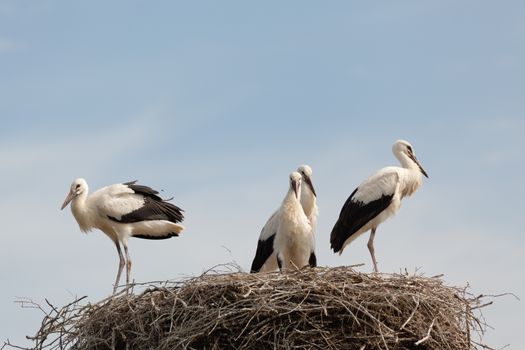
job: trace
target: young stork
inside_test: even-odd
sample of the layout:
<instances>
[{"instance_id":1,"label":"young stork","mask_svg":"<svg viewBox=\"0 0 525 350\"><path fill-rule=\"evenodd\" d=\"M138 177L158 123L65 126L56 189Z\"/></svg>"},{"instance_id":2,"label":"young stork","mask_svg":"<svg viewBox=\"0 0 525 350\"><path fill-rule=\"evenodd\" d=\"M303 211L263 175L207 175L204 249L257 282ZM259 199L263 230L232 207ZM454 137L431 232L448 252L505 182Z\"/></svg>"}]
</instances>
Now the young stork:
<instances>
[{"instance_id":1,"label":"young stork","mask_svg":"<svg viewBox=\"0 0 525 350\"><path fill-rule=\"evenodd\" d=\"M344 248L359 236L371 229L368 245L374 267L374 271L378 272L377 262L374 250L374 239L377 227L388 218L396 214L400 207L402 198L413 194L422 184L422 175L429 177L418 161L409 142L403 140L399 140L394 143L392 151L403 167L386 167L381 169L360 184L352 193L343 206L338 219L331 233L330 239L331 247L335 253L341 254Z\"/></svg>"},{"instance_id":2,"label":"young stork","mask_svg":"<svg viewBox=\"0 0 525 350\"><path fill-rule=\"evenodd\" d=\"M70 190L61 207L63 210L71 201L71 210L82 232L87 232L95 228L104 232L115 244L119 257L119 265L113 292L115 294L123 268L126 264L126 283L129 284L131 265L132 263L128 251L128 238L133 237L148 239L165 239L176 236L183 231L184 227L178 224L183 220L183 210L158 196L158 192L146 186L136 185L136 181L111 185L100 189L88 196L88 184L83 178L77 178L71 185ZM122 253L121 245L124 249L125 258Z\"/></svg>"},{"instance_id":3,"label":"young stork","mask_svg":"<svg viewBox=\"0 0 525 350\"><path fill-rule=\"evenodd\" d=\"M290 187L285 197L279 210L279 220L273 246L277 259L279 270L284 271L293 268L301 268L308 265L312 267L316 267L315 244L315 240L310 223L300 203L301 191L301 184L302 176L297 172L293 172L290 176Z\"/></svg>"},{"instance_id":4,"label":"young stork","mask_svg":"<svg viewBox=\"0 0 525 350\"><path fill-rule=\"evenodd\" d=\"M279 220L279 210L276 210L270 217L261 231L258 243L255 257L252 263L251 270L252 273L263 271L272 271L278 269L277 260L273 248L274 239L277 231ZM301 184L301 194L300 199L303 210L309 221L312 230L312 234L315 234L316 225L318 214L318 209L316 201L316 194L312 180L312 169L307 165L301 165L296 171L301 174L302 179Z\"/></svg>"}]
</instances>

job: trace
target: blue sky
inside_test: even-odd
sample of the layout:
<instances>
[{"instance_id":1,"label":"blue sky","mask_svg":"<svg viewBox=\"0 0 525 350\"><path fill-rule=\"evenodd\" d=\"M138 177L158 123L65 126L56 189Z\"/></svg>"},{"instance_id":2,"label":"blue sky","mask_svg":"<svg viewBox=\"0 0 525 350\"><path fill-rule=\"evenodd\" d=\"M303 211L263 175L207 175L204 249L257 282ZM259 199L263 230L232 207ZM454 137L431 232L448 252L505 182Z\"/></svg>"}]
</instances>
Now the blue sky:
<instances>
[{"instance_id":1,"label":"blue sky","mask_svg":"<svg viewBox=\"0 0 525 350\"><path fill-rule=\"evenodd\" d=\"M131 240L130 251L134 264L133 277L140 282L195 275L216 264L235 261L247 270L254 255L258 234L270 214L278 207L287 189L289 173L302 163L312 165L320 210L317 240L318 264L329 266L364 263L363 271L371 271L365 236L355 241L340 258L329 251L329 233L345 200L360 181L380 167L397 164L390 150L395 139L409 139L430 177L413 197L404 201L400 214L377 229L376 251L381 271L419 270L430 276L443 273L448 284L471 285L474 293L493 294L511 292L525 296L522 215L524 210L525 112L525 5L518 1L396 1L358 2L270 1L255 3L236 1L211 2L139 1L91 2L0 0L0 210L3 219L0 250L0 338L21 343L38 328L41 317L35 310L20 309L13 301L19 295L42 303L45 297L59 305L86 294L92 303L110 294L118 257L112 243L100 231L82 235L69 210L58 210L74 177L85 177L93 190L112 183L138 179L143 183L162 190L187 212L186 231L180 238L159 242ZM523 302L501 297L484 314L492 327L484 340L494 347L522 348Z\"/></svg>"}]
</instances>

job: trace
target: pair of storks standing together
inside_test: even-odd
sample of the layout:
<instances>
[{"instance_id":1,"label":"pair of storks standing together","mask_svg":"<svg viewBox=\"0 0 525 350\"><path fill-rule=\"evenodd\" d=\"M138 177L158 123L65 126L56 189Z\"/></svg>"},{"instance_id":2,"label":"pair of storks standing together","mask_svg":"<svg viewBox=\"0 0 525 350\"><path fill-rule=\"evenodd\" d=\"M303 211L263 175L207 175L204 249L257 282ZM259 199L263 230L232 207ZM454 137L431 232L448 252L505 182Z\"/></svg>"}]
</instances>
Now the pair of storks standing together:
<instances>
[{"instance_id":1,"label":"pair of storks standing together","mask_svg":"<svg viewBox=\"0 0 525 350\"><path fill-rule=\"evenodd\" d=\"M71 201L71 210L82 232L86 232L94 228L100 229L115 243L119 256L119 266L113 290L115 293L124 266L126 266L126 283L129 284L131 265L128 249L128 238L133 237L152 239L166 239L178 235L184 228L180 223L183 219L183 210L158 196L158 192L146 186L138 185L134 182L111 185L100 189L88 196L88 185L84 179L76 179L71 185L70 190L61 208L64 209ZM361 234L371 230L368 246L374 267L374 271L378 271L373 242L378 225L397 212L403 197L413 194L422 184L422 175L428 176L416 158L411 145L407 141L399 140L394 143L392 151L403 167L389 167L383 168L362 182L352 193L343 206L339 217L332 230L330 238L331 248L340 255L344 248ZM316 194L311 179L312 172L308 166L302 166L290 175L290 187L280 207L269 219L263 229L259 238L256 255L252 264L251 272L274 270L316 265L315 248L315 231L317 216Z\"/></svg>"}]
</instances>

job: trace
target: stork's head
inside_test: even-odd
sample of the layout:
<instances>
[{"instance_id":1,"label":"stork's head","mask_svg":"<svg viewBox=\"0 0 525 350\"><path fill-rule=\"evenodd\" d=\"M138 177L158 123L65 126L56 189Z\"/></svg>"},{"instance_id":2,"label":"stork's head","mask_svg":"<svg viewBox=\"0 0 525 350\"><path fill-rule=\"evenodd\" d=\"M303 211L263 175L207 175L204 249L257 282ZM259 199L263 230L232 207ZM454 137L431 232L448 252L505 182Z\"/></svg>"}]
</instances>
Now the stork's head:
<instances>
[{"instance_id":1,"label":"stork's head","mask_svg":"<svg viewBox=\"0 0 525 350\"><path fill-rule=\"evenodd\" d=\"M316 193L311 179L312 173L312 169L307 165L301 165L297 170L298 173L300 173L304 182L309 188L315 197L316 197Z\"/></svg>"},{"instance_id":2,"label":"stork's head","mask_svg":"<svg viewBox=\"0 0 525 350\"><path fill-rule=\"evenodd\" d=\"M411 161L415 163L423 175L428 178L428 176L425 170L424 170L419 162L416 157L411 144L407 141L403 140L397 140L394 144L392 148L392 150L394 154L397 158L401 160L401 157L405 156L408 157Z\"/></svg>"},{"instance_id":3,"label":"stork's head","mask_svg":"<svg viewBox=\"0 0 525 350\"><path fill-rule=\"evenodd\" d=\"M73 182L70 187L70 190L61 207L61 211L62 210L75 198L83 194L88 192L88 186L86 181L82 178L78 178L73 181Z\"/></svg>"},{"instance_id":4,"label":"stork's head","mask_svg":"<svg viewBox=\"0 0 525 350\"><path fill-rule=\"evenodd\" d=\"M297 199L299 199L300 195L300 190L302 177L300 173L296 172L292 172L290 175L290 188L293 189L294 192Z\"/></svg>"}]
</instances>

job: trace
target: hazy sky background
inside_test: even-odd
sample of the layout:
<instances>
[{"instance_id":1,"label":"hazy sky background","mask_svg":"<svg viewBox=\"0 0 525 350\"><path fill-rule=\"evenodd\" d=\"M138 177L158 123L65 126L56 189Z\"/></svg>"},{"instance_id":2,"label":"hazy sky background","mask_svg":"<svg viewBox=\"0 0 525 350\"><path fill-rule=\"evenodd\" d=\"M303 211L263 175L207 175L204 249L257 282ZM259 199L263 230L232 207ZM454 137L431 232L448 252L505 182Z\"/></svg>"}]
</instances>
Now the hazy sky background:
<instances>
[{"instance_id":1,"label":"hazy sky background","mask_svg":"<svg viewBox=\"0 0 525 350\"><path fill-rule=\"evenodd\" d=\"M367 176L383 166L398 164L391 152L391 143L400 138L409 140L430 177L413 197L406 199L398 215L378 228L375 245L381 271L417 270L429 276L443 273L448 284L471 285L473 294L513 293L525 297L523 212L525 192L525 3L521 1L269 1L259 2L233 1L52 1L0 0L0 211L1 215L0 274L0 337L22 345L39 327L42 316L35 310L22 309L12 301L25 296L43 304L45 297L59 306L86 294L92 303L110 295L118 261L113 243L99 231L83 235L69 210L58 210L74 178L85 177L93 190L109 184L137 179L162 192L187 211L183 236L164 241L130 240L134 279L139 282L194 276L217 264L235 261L248 271L254 254L259 231L287 192L289 173L304 163L311 165L320 209L317 240L318 264L329 266L363 263L362 272L372 271L365 234L338 256L329 251L329 233L347 196ZM523 329L525 309L523 302L504 296L483 312L491 327L484 341L495 348L524 349Z\"/></svg>"}]
</instances>

